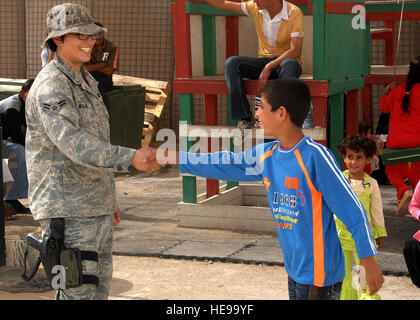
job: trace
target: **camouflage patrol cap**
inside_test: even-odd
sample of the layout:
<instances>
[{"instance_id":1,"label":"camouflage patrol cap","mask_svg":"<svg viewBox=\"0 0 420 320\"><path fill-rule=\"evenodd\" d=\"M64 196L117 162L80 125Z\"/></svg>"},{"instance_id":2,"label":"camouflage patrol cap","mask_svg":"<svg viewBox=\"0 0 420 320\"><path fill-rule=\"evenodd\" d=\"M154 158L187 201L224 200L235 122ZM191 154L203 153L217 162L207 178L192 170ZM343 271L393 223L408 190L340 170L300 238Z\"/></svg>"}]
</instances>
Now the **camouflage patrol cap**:
<instances>
[{"instance_id":1,"label":"camouflage patrol cap","mask_svg":"<svg viewBox=\"0 0 420 320\"><path fill-rule=\"evenodd\" d=\"M106 32L106 29L95 24L93 19L86 7L77 4L69 3L66 3L52 7L47 15L47 38L43 41L42 46L43 48L47 48L47 41L50 39L62 36L71 33L78 33L87 35L91 35L102 32Z\"/></svg>"}]
</instances>

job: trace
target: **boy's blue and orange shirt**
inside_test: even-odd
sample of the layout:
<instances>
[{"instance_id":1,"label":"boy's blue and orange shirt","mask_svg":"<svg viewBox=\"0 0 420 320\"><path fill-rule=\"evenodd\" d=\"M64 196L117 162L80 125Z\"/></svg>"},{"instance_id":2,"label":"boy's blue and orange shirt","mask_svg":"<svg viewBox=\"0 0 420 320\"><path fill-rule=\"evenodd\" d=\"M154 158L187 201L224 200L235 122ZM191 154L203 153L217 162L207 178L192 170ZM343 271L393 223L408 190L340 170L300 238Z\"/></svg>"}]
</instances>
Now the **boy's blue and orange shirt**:
<instances>
[{"instance_id":1,"label":"boy's blue and orange shirt","mask_svg":"<svg viewBox=\"0 0 420 320\"><path fill-rule=\"evenodd\" d=\"M277 229L278 237L283 253L286 271L291 278L300 284L313 285L320 287L332 285L342 280L345 274L343 253L336 229L333 214L346 224L355 241L357 253L360 258L376 255L377 252L364 208L343 175L330 150L314 141L308 137L304 137L292 150L282 150L278 141L259 145L242 153L220 152L208 154L179 153L179 167L181 172L215 179L231 181L262 181L265 186L271 210Z\"/></svg>"}]
</instances>

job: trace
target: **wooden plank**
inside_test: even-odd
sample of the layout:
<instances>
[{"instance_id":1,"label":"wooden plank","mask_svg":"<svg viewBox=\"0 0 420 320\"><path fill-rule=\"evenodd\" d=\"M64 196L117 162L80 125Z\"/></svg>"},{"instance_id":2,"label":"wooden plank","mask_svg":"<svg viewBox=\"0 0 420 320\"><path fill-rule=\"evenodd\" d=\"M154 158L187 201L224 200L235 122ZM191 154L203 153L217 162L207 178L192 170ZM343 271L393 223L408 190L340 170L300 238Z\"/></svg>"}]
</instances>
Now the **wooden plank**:
<instances>
[{"instance_id":1,"label":"wooden plank","mask_svg":"<svg viewBox=\"0 0 420 320\"><path fill-rule=\"evenodd\" d=\"M191 44L190 21L189 15L186 12L186 5L185 0L177 0L171 6L173 19L174 33L174 43L178 44L174 48L175 57L176 73L176 77L182 77L191 78L192 74L191 51Z\"/></svg>"},{"instance_id":2,"label":"wooden plank","mask_svg":"<svg viewBox=\"0 0 420 320\"><path fill-rule=\"evenodd\" d=\"M317 127L326 128L327 126L327 113L328 115L327 104L328 98L326 97L321 97L312 95L312 101L314 110L313 115L313 127Z\"/></svg>"},{"instance_id":3,"label":"wooden plank","mask_svg":"<svg viewBox=\"0 0 420 320\"><path fill-rule=\"evenodd\" d=\"M157 123L153 122L145 121L143 128L143 133L142 146L147 146L151 143L154 136L157 131Z\"/></svg>"},{"instance_id":4,"label":"wooden plank","mask_svg":"<svg viewBox=\"0 0 420 320\"><path fill-rule=\"evenodd\" d=\"M227 99L226 116L226 125L229 126L235 126L237 125L237 121L233 120L231 117L231 99L230 95L227 95ZM239 183L235 181L228 181L227 184L227 189L230 189L235 187L238 186ZM235 151L235 146L233 142L233 139L230 139L230 151L233 152Z\"/></svg>"},{"instance_id":5,"label":"wooden plank","mask_svg":"<svg viewBox=\"0 0 420 320\"><path fill-rule=\"evenodd\" d=\"M151 114L152 114L155 119L159 119L161 116L165 107L167 102L167 98L166 94L162 93L162 94L159 98L159 99L155 105L147 104L145 106L145 112Z\"/></svg>"},{"instance_id":6,"label":"wooden plank","mask_svg":"<svg viewBox=\"0 0 420 320\"><path fill-rule=\"evenodd\" d=\"M371 68L371 74L374 75L393 75L394 70L394 66L378 65L372 65ZM409 70L409 65L397 65L396 68L396 73L398 74L407 75Z\"/></svg>"},{"instance_id":7,"label":"wooden plank","mask_svg":"<svg viewBox=\"0 0 420 320\"><path fill-rule=\"evenodd\" d=\"M217 95L205 95L204 98L205 115L204 119L205 125L216 125L217 127L218 122L217 115L218 117ZM211 197L219 193L219 181L212 179L207 179L206 181L207 197ZM211 149L212 141L213 139L209 138L208 140L209 152L216 151Z\"/></svg>"},{"instance_id":8,"label":"wooden plank","mask_svg":"<svg viewBox=\"0 0 420 320\"><path fill-rule=\"evenodd\" d=\"M367 9L366 16L366 20L369 21L383 21L388 20L399 21L399 20L401 16L400 12L397 11L393 12L370 12L368 11L368 7L366 7ZM403 20L405 21L410 20L420 20L420 10L414 11L410 11L404 10Z\"/></svg>"},{"instance_id":9,"label":"wooden plank","mask_svg":"<svg viewBox=\"0 0 420 320\"><path fill-rule=\"evenodd\" d=\"M341 142L344 137L344 93L338 93L330 97L330 131L329 133L330 149L333 153L339 165L342 167L343 162L342 158L337 149L337 147Z\"/></svg>"},{"instance_id":10,"label":"wooden plank","mask_svg":"<svg viewBox=\"0 0 420 320\"><path fill-rule=\"evenodd\" d=\"M386 39L385 44L385 64L388 66L394 65L395 57L395 53L394 48L395 50L396 37L395 22L393 21L386 21L386 27L393 29L391 30L389 38Z\"/></svg>"},{"instance_id":11,"label":"wooden plank","mask_svg":"<svg viewBox=\"0 0 420 320\"><path fill-rule=\"evenodd\" d=\"M224 79L216 80L208 79L204 79L200 80L194 79L176 78L173 82L173 93L178 94L228 94L228 90ZM311 96L320 97L329 97L328 89L329 85L328 81L322 80L305 80L305 82L308 86L311 92ZM260 90L258 88L258 81L254 80L245 80L247 94L251 95L255 95L260 94Z\"/></svg>"},{"instance_id":12,"label":"wooden plank","mask_svg":"<svg viewBox=\"0 0 420 320\"><path fill-rule=\"evenodd\" d=\"M234 204L231 202L235 202L235 204L237 204L241 205L243 201L243 193L241 188L240 187L236 187L234 188L220 193L220 194L210 197L203 201L201 201L201 204L213 205L222 204Z\"/></svg>"},{"instance_id":13,"label":"wooden plank","mask_svg":"<svg viewBox=\"0 0 420 320\"><path fill-rule=\"evenodd\" d=\"M189 1L185 3L186 11L187 14L207 15L218 16L242 16L245 14L241 14L233 13L228 11L220 10L214 7L207 3L195 2Z\"/></svg>"},{"instance_id":14,"label":"wooden plank","mask_svg":"<svg viewBox=\"0 0 420 320\"><path fill-rule=\"evenodd\" d=\"M194 122L194 115L193 98L191 94L180 94L180 121L184 121L190 124ZM197 203L197 186L195 177L183 177L183 202L188 203ZM180 137L181 143L181 151L186 151L190 149L193 143L194 142L186 137Z\"/></svg>"},{"instance_id":15,"label":"wooden plank","mask_svg":"<svg viewBox=\"0 0 420 320\"><path fill-rule=\"evenodd\" d=\"M397 2L395 1L366 1L365 6L366 6L367 20L370 21L379 20L377 21L390 20L399 20L402 6L402 1ZM411 18L409 19L420 20L420 2L405 1L404 8L404 19ZM396 18L393 19L387 19L392 16Z\"/></svg>"},{"instance_id":16,"label":"wooden plank","mask_svg":"<svg viewBox=\"0 0 420 320\"><path fill-rule=\"evenodd\" d=\"M157 80L148 79L130 76L121 75L117 74L113 74L113 82L116 84L138 84L142 86L146 87L146 90L161 90L167 94L171 91L171 86L169 82Z\"/></svg>"},{"instance_id":17,"label":"wooden plank","mask_svg":"<svg viewBox=\"0 0 420 320\"><path fill-rule=\"evenodd\" d=\"M216 32L215 17L210 15L203 15L202 18L203 45L204 65L204 75L209 76L217 74L216 49Z\"/></svg>"},{"instance_id":18,"label":"wooden plank","mask_svg":"<svg viewBox=\"0 0 420 320\"><path fill-rule=\"evenodd\" d=\"M161 95L160 94L152 93L146 91L145 100L145 101L152 102L157 102L160 98Z\"/></svg>"},{"instance_id":19,"label":"wooden plank","mask_svg":"<svg viewBox=\"0 0 420 320\"><path fill-rule=\"evenodd\" d=\"M363 122L367 123L372 127L373 122L372 109L372 85L368 84L365 84L365 86L362 90L362 114Z\"/></svg>"},{"instance_id":20,"label":"wooden plank","mask_svg":"<svg viewBox=\"0 0 420 320\"><path fill-rule=\"evenodd\" d=\"M406 148L396 149L398 148L392 149L390 148L382 150L381 158L383 163L386 165L404 163L411 162L420 161L420 147L415 147L417 148Z\"/></svg>"},{"instance_id":21,"label":"wooden plank","mask_svg":"<svg viewBox=\"0 0 420 320\"><path fill-rule=\"evenodd\" d=\"M352 10L354 6L358 5L362 5L364 8L364 2L358 1L360 2L351 2L331 1L326 1L325 4L325 13L332 14L352 14Z\"/></svg>"},{"instance_id":22,"label":"wooden plank","mask_svg":"<svg viewBox=\"0 0 420 320\"><path fill-rule=\"evenodd\" d=\"M259 183L260 184L251 184L247 183L249 184L241 184L241 186L243 189L243 193L245 197L246 197L250 195L261 196L267 196L265 186Z\"/></svg>"},{"instance_id":23,"label":"wooden plank","mask_svg":"<svg viewBox=\"0 0 420 320\"><path fill-rule=\"evenodd\" d=\"M365 77L365 85L380 84L388 84L394 80L398 83L405 83L409 69L409 65L397 65L395 80L393 74L394 66L378 65L371 65L371 73Z\"/></svg>"},{"instance_id":24,"label":"wooden plank","mask_svg":"<svg viewBox=\"0 0 420 320\"><path fill-rule=\"evenodd\" d=\"M226 59L232 56L238 56L239 54L239 31L238 18L236 17L226 17Z\"/></svg>"},{"instance_id":25,"label":"wooden plank","mask_svg":"<svg viewBox=\"0 0 420 320\"><path fill-rule=\"evenodd\" d=\"M325 22L326 18L325 9L325 0L317 0L313 5L313 14L316 19L314 19L314 28L313 32L314 36L313 43L313 76L315 80L326 80L326 65L329 61L326 61L326 50L325 43L326 45L325 34Z\"/></svg>"},{"instance_id":26,"label":"wooden plank","mask_svg":"<svg viewBox=\"0 0 420 320\"><path fill-rule=\"evenodd\" d=\"M217 9L204 1L190 1L185 2L186 13L189 14L202 15L225 16L244 16L244 14L239 14ZM312 3L305 0L301 1L302 0L292 0L288 2L295 4L302 10L303 14L308 15L312 14ZM239 2L241 1L236 1Z\"/></svg>"},{"instance_id":27,"label":"wooden plank","mask_svg":"<svg viewBox=\"0 0 420 320\"><path fill-rule=\"evenodd\" d=\"M182 227L186 227L242 231L250 231L275 235L276 229L271 212L270 208L264 207L256 207L233 205L226 205L204 206L200 204L190 204L180 203L177 205L178 211L178 225Z\"/></svg>"},{"instance_id":28,"label":"wooden plank","mask_svg":"<svg viewBox=\"0 0 420 320\"><path fill-rule=\"evenodd\" d=\"M382 34L391 35L392 29L393 28L372 28L371 27L370 32L372 35L377 34Z\"/></svg>"},{"instance_id":29,"label":"wooden plank","mask_svg":"<svg viewBox=\"0 0 420 320\"><path fill-rule=\"evenodd\" d=\"M352 134L356 135L358 134L359 126L359 90L354 90L347 92L346 115L346 135L350 135Z\"/></svg>"}]
</instances>

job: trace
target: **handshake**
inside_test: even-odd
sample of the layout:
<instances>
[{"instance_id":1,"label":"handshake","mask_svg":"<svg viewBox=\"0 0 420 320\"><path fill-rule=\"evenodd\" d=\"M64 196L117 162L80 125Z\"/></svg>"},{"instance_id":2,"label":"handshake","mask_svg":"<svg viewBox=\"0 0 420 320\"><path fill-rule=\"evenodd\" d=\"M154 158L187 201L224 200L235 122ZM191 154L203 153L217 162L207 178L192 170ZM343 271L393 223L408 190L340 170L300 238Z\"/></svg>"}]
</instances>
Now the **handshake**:
<instances>
[{"instance_id":1,"label":"handshake","mask_svg":"<svg viewBox=\"0 0 420 320\"><path fill-rule=\"evenodd\" d=\"M169 164L177 164L177 151L162 150L156 149L147 146L137 150L130 164L132 166L139 171L147 172L152 173L161 169Z\"/></svg>"}]
</instances>

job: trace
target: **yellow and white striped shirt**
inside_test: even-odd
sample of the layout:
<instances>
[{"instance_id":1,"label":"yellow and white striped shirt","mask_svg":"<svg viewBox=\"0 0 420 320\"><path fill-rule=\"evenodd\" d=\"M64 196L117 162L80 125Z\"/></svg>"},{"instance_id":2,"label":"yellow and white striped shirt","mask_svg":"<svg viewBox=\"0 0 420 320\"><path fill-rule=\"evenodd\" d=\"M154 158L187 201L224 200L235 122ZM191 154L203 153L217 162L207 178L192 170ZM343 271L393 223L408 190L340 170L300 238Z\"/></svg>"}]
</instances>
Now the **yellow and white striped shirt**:
<instances>
[{"instance_id":1,"label":"yellow and white striped shirt","mask_svg":"<svg viewBox=\"0 0 420 320\"><path fill-rule=\"evenodd\" d=\"M242 9L245 15L253 17L257 32L259 44L259 48L258 57L279 57L291 48L291 39L294 37L303 38L303 12L296 6L283 0L283 8L281 12L271 19L267 9L260 10L258 6L251 0L242 3ZM296 60L302 65L303 65L302 57L300 57Z\"/></svg>"}]
</instances>

